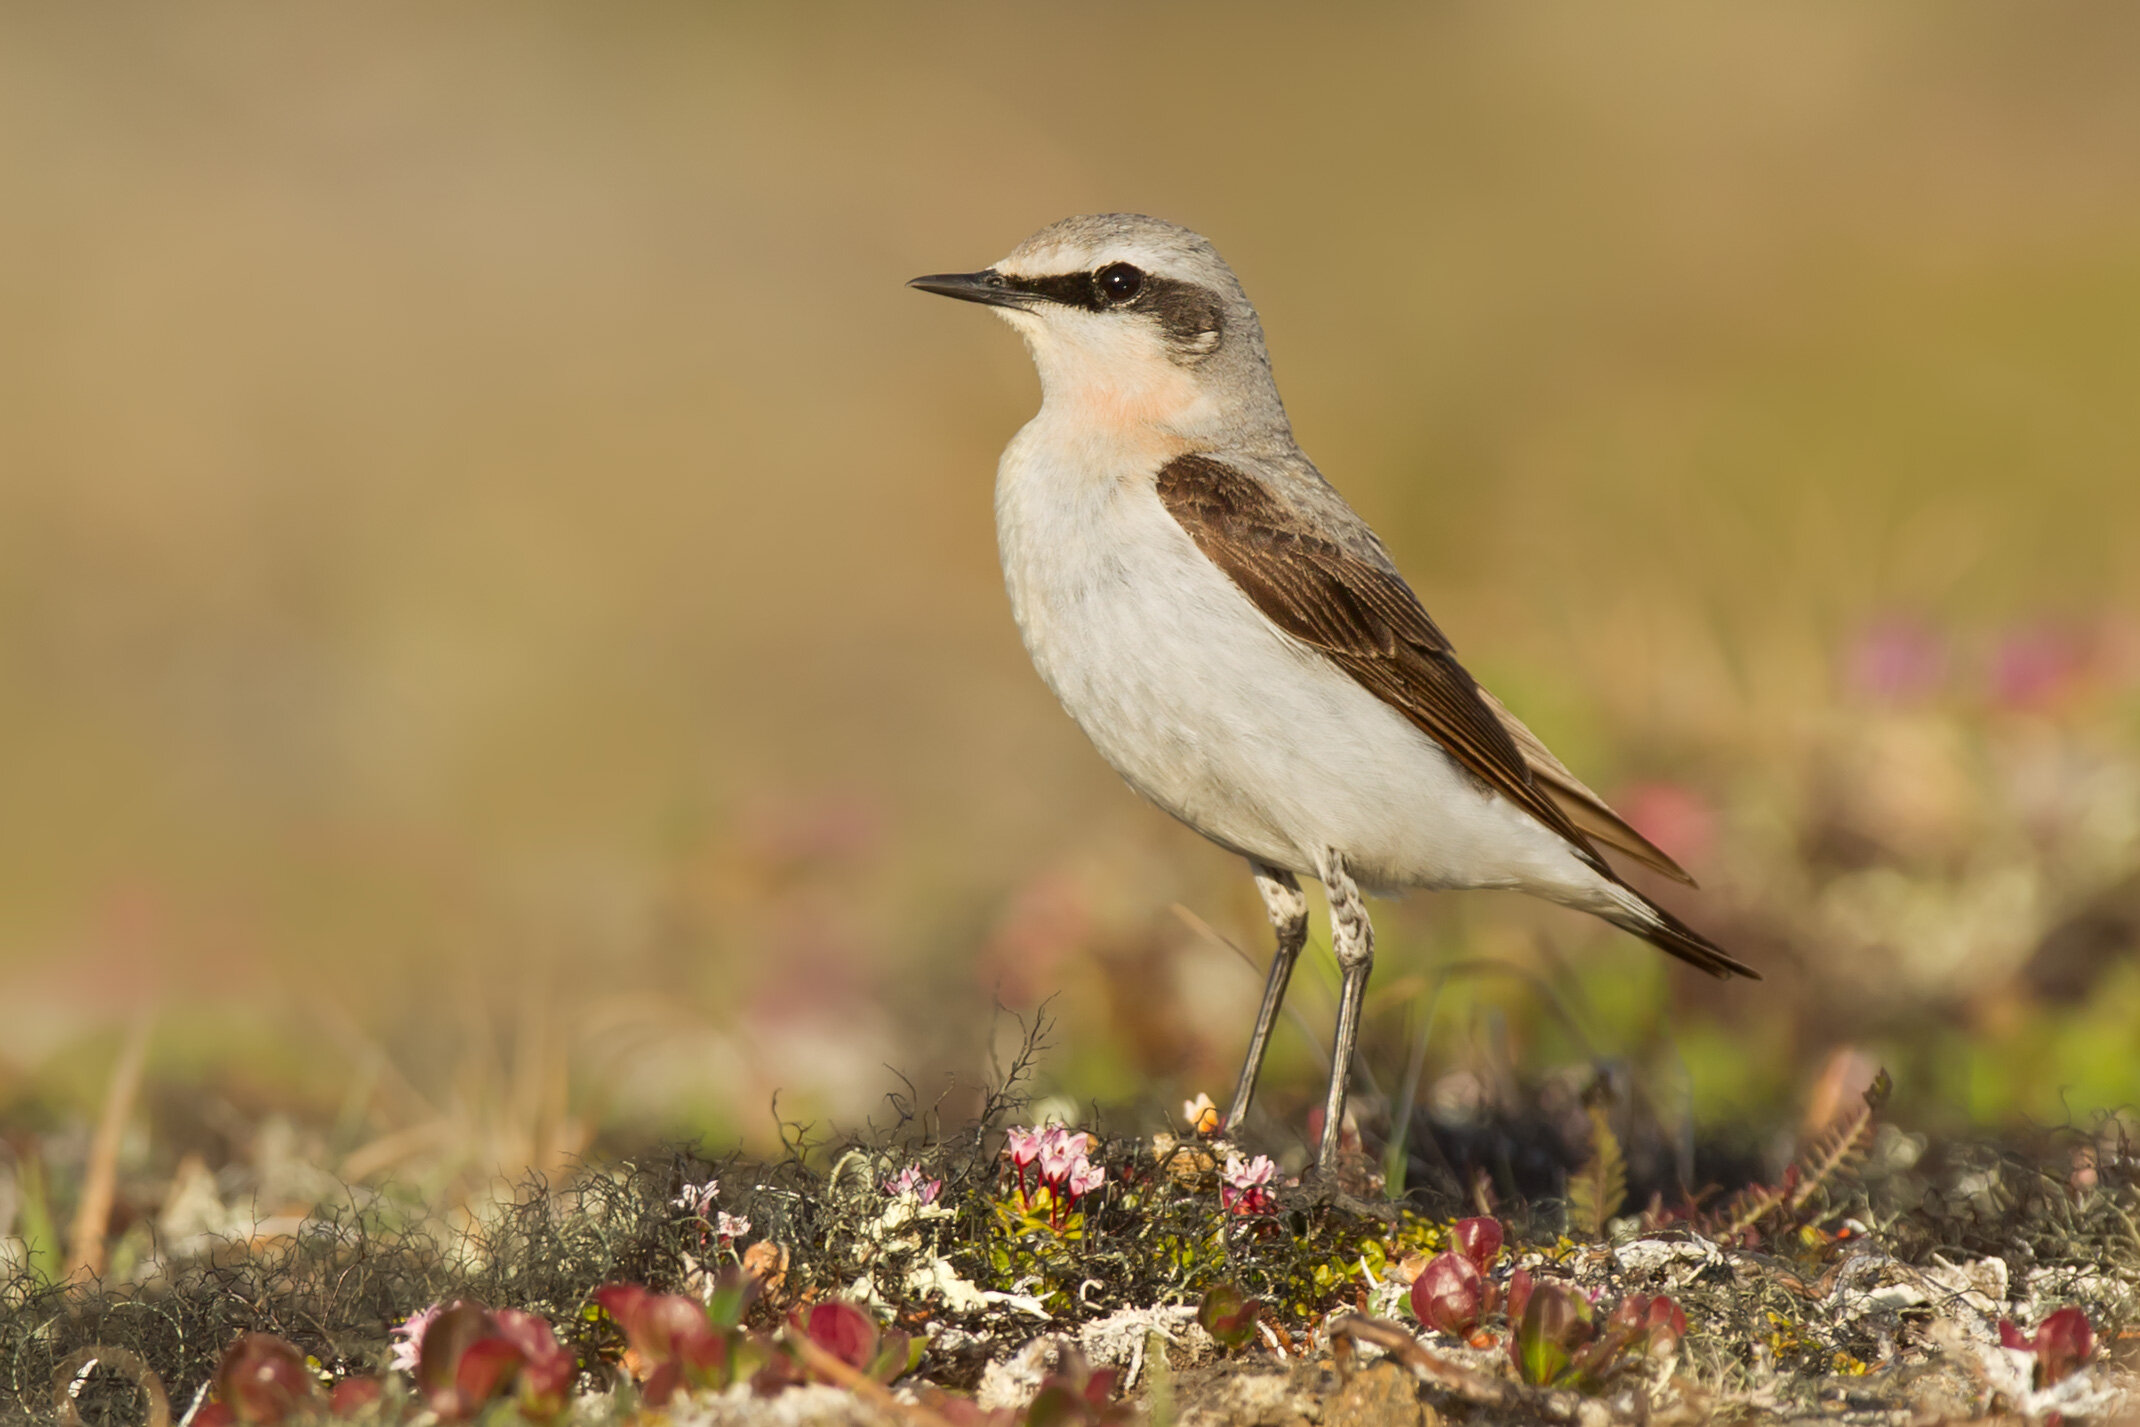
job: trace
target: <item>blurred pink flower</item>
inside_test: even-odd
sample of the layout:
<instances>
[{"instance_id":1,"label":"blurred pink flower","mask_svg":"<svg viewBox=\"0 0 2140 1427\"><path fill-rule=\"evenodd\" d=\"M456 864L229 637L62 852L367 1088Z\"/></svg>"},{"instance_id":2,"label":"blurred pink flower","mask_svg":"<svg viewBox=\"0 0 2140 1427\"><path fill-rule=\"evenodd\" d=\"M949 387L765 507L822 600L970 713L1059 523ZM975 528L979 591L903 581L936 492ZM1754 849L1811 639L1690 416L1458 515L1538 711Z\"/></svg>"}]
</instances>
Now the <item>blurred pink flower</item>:
<instances>
[{"instance_id":1,"label":"blurred pink flower","mask_svg":"<svg viewBox=\"0 0 2140 1427\"><path fill-rule=\"evenodd\" d=\"M1352 1107L1348 1106L1339 1128L1339 1145L1341 1154L1350 1155L1362 1151L1363 1144ZM1323 1105L1316 1105L1309 1109L1307 1117L1307 1140L1310 1145L1319 1145L1324 1128L1325 1112Z\"/></svg>"},{"instance_id":2,"label":"blurred pink flower","mask_svg":"<svg viewBox=\"0 0 2140 1427\"><path fill-rule=\"evenodd\" d=\"M748 1218L734 1215L723 1211L718 1213L714 1227L715 1234L724 1246L736 1239L744 1237L750 1232L751 1222Z\"/></svg>"},{"instance_id":3,"label":"blurred pink flower","mask_svg":"<svg viewBox=\"0 0 2140 1427\"><path fill-rule=\"evenodd\" d=\"M1708 802L1700 794L1680 784L1660 781L1635 784L1625 789L1615 801L1626 822L1681 864L1699 864L1708 860L1713 850L1717 832L1717 819Z\"/></svg>"},{"instance_id":4,"label":"blurred pink flower","mask_svg":"<svg viewBox=\"0 0 2140 1427\"><path fill-rule=\"evenodd\" d=\"M918 1164L910 1164L884 1185L885 1193L894 1198L908 1194L914 1195L922 1206L934 1204L942 1189L942 1179L924 1179L922 1171Z\"/></svg>"},{"instance_id":5,"label":"blurred pink flower","mask_svg":"<svg viewBox=\"0 0 2140 1427\"><path fill-rule=\"evenodd\" d=\"M1946 680L1948 655L1940 636L1925 623L1908 617L1888 615L1870 622L1857 634L1848 653L1848 682L1855 693L1879 703L1907 703L1935 694Z\"/></svg>"},{"instance_id":6,"label":"blurred pink flower","mask_svg":"<svg viewBox=\"0 0 2140 1427\"><path fill-rule=\"evenodd\" d=\"M2099 676L2110 686L2123 689L2140 686L2140 621L2129 616L2106 614L2098 623L2094 633L2095 660Z\"/></svg>"},{"instance_id":7,"label":"blurred pink flower","mask_svg":"<svg viewBox=\"0 0 2140 1427\"><path fill-rule=\"evenodd\" d=\"M975 962L976 974L1008 1005L1034 1004L1061 982L1057 971L1065 959L1091 942L1095 928L1090 895L1079 879L1061 871L1040 875L1020 889L987 939L982 955Z\"/></svg>"},{"instance_id":8,"label":"blurred pink flower","mask_svg":"<svg viewBox=\"0 0 2140 1427\"><path fill-rule=\"evenodd\" d=\"M411 1314L390 1332L393 1341L389 1367L394 1370L414 1373L419 1362L424 1337L432 1321L436 1319L441 1311L441 1304L434 1303Z\"/></svg>"},{"instance_id":9,"label":"blurred pink flower","mask_svg":"<svg viewBox=\"0 0 2140 1427\"><path fill-rule=\"evenodd\" d=\"M1988 692L1995 705L2012 710L2035 710L2054 702L2071 688L2083 671L2085 661L2077 640L2067 631L2045 622L2008 631L1996 644L1988 675Z\"/></svg>"},{"instance_id":10,"label":"blurred pink flower","mask_svg":"<svg viewBox=\"0 0 2140 1427\"><path fill-rule=\"evenodd\" d=\"M882 844L887 817L878 800L857 790L764 793L750 799L737 818L737 832L746 852L760 861L790 868L859 862L873 855Z\"/></svg>"},{"instance_id":11,"label":"blurred pink flower","mask_svg":"<svg viewBox=\"0 0 2140 1427\"><path fill-rule=\"evenodd\" d=\"M1276 1203L1267 1188L1275 1176L1277 1166L1266 1156L1260 1155L1246 1162L1237 1155L1230 1155L1223 1170L1221 1191L1222 1207L1228 1211L1241 1214L1265 1213Z\"/></svg>"}]
</instances>

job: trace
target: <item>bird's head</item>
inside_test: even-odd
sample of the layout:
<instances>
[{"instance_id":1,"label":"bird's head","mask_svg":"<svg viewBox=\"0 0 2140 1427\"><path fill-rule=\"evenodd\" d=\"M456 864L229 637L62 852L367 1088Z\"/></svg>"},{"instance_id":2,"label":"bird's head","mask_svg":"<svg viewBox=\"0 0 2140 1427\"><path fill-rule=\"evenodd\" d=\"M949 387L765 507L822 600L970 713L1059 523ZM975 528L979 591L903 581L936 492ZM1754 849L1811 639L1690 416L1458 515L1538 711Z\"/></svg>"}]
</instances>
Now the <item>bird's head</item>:
<instances>
[{"instance_id":1,"label":"bird's head","mask_svg":"<svg viewBox=\"0 0 2140 1427\"><path fill-rule=\"evenodd\" d=\"M1068 218L1034 233L997 264L978 272L916 277L910 287L991 306L1023 336L1040 373L1045 403L1069 408L1082 419L1146 427L1189 438L1285 428L1285 418L1272 381L1258 318L1234 274L1207 240L1190 230L1143 215L1111 214Z\"/></svg>"}]
</instances>

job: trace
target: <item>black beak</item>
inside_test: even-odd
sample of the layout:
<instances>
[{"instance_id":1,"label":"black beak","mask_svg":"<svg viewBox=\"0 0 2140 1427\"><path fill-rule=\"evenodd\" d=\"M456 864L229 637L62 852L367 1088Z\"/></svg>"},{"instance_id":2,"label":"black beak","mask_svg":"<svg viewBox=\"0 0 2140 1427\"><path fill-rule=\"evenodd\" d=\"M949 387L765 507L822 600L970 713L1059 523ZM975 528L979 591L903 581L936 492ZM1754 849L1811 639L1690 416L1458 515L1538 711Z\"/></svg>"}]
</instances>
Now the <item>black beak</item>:
<instances>
[{"instance_id":1,"label":"black beak","mask_svg":"<svg viewBox=\"0 0 2140 1427\"><path fill-rule=\"evenodd\" d=\"M910 280L908 287L960 300L1005 307L1026 307L1034 300L1031 294L1013 286L1002 274L992 269L972 273L927 275Z\"/></svg>"}]
</instances>

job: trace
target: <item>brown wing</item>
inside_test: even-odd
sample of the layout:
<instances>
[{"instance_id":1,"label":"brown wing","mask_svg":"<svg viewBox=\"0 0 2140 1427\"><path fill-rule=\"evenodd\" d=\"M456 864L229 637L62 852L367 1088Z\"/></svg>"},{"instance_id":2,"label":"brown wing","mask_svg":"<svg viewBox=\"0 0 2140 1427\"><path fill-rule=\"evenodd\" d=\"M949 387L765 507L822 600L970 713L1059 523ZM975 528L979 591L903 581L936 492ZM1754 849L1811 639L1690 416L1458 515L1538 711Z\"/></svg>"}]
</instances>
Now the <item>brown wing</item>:
<instances>
[{"instance_id":1,"label":"brown wing","mask_svg":"<svg viewBox=\"0 0 2140 1427\"><path fill-rule=\"evenodd\" d=\"M1317 530L1259 483L1217 460L1192 454L1170 461L1157 478L1159 497L1201 550L1283 631L1321 651L1367 689L1402 713L1485 785L1511 800L1573 845L1590 861L1599 861L1583 831L1534 781L1530 762L1407 585L1395 574L1350 552Z\"/></svg>"},{"instance_id":2,"label":"brown wing","mask_svg":"<svg viewBox=\"0 0 2140 1427\"><path fill-rule=\"evenodd\" d=\"M1480 696L1505 727L1520 750L1533 779L1575 825L1592 840L1691 887L1699 885L1676 861L1640 834L1566 768L1536 736L1488 690L1480 688Z\"/></svg>"}]
</instances>

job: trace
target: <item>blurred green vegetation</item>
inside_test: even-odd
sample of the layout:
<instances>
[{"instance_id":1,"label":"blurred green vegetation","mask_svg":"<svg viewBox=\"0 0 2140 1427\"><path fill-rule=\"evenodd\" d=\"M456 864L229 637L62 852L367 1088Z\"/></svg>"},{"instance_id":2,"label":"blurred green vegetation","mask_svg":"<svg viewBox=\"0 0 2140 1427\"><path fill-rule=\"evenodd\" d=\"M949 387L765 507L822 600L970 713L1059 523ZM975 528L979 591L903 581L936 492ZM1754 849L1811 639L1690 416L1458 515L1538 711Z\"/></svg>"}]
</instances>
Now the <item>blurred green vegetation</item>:
<instances>
[{"instance_id":1,"label":"blurred green vegetation","mask_svg":"<svg viewBox=\"0 0 2140 1427\"><path fill-rule=\"evenodd\" d=\"M1137 208L1209 232L1257 298L1303 444L1377 527L1471 664L1585 776L1680 849L1707 887L1672 904L1769 972L1762 986L1694 984L1625 937L1506 897L1419 898L1384 908L1370 1059L1386 1089L1402 1079L1436 967L1483 960L1536 974L1459 977L1436 1004L1427 1084L1610 1056L1683 1091L1697 1120L1790 1119L1839 1047L1893 1065L1903 1122L1994 1125L2140 1100L2140 997L2128 884L2140 860L2140 114L2133 11L1922 4L1771 10L1461 5L1317 15L1276 6L747 10L733 7L11 10L0 26L0 790L0 1131L12 1144L94 1118L120 1024L153 1003L149 1156L236 1154L233 1125L298 1113L345 1172L552 1165L605 1137L694 1130L768 1145L774 1117L865 1116L898 1066L929 1094L986 1058L993 1000L1022 1011L1058 995L1057 1088L1110 1101L1224 1090L1252 1011L1267 934L1241 869L1125 794L1030 674L999 592L988 495L995 455L1036 401L1025 358L995 325L902 290L912 273L981 265L1064 213ZM1288 1030L1269 1080L1275 1125L1297 1131L1319 1070ZM2051 978L2042 956L2079 923L2078 971Z\"/></svg>"}]
</instances>

